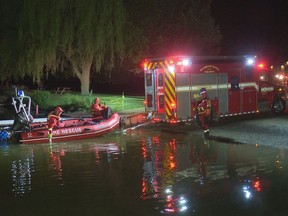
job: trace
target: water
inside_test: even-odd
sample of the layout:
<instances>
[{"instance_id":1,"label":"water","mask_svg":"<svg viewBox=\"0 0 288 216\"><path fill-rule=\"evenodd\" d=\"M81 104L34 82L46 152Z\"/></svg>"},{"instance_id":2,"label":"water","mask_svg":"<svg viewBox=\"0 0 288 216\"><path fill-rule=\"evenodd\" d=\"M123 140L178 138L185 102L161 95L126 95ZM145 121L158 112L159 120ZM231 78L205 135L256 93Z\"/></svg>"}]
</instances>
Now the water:
<instances>
[{"instance_id":1,"label":"water","mask_svg":"<svg viewBox=\"0 0 288 216\"><path fill-rule=\"evenodd\" d=\"M191 215L286 215L288 208L288 191L287 152L286 148L271 148L263 146L224 143L206 140L195 135L176 133L169 133L151 129L140 128L126 134L114 133L93 139L54 144L26 145L0 144L0 216L30 216L39 215L44 216L83 215L118 216Z\"/></svg>"}]
</instances>

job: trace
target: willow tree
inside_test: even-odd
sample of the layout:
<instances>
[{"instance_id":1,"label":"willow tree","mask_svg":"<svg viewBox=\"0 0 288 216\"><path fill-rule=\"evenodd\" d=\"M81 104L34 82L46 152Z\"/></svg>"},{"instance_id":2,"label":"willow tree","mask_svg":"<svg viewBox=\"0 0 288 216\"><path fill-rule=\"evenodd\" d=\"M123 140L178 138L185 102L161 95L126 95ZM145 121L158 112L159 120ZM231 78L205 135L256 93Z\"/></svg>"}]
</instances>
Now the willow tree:
<instances>
[{"instance_id":1,"label":"willow tree","mask_svg":"<svg viewBox=\"0 0 288 216\"><path fill-rule=\"evenodd\" d=\"M0 56L0 80L1 82L5 81L9 81L11 79L17 79L18 75L14 73L15 59L17 59L18 46L17 45L17 16L19 13L19 4L17 0L12 0L10 1L6 1L1 4L0 11L0 51L1 49Z\"/></svg>"},{"instance_id":2,"label":"willow tree","mask_svg":"<svg viewBox=\"0 0 288 216\"><path fill-rule=\"evenodd\" d=\"M48 0L25 0L22 4L22 11L19 20L19 55L17 67L20 74L27 74L32 76L35 82L39 81L43 75L43 68L54 72L64 70L70 70L71 75L75 75L80 79L81 87L81 94L89 94L90 74L91 65L94 65L97 72L105 67L105 71L110 71L114 68L116 60L118 62L124 58L124 52L125 42L123 34L123 27L125 24L125 11L121 0Z\"/></svg>"},{"instance_id":3,"label":"willow tree","mask_svg":"<svg viewBox=\"0 0 288 216\"><path fill-rule=\"evenodd\" d=\"M129 11L135 11L132 15L136 25L142 30L144 36L141 40L143 46L147 47L146 53L150 56L158 57L164 55L176 55L180 54L197 55L214 55L219 53L220 49L221 34L218 26L216 25L211 13L211 4L212 0L147 0L124 0L129 2L128 7L130 7Z\"/></svg>"}]
</instances>

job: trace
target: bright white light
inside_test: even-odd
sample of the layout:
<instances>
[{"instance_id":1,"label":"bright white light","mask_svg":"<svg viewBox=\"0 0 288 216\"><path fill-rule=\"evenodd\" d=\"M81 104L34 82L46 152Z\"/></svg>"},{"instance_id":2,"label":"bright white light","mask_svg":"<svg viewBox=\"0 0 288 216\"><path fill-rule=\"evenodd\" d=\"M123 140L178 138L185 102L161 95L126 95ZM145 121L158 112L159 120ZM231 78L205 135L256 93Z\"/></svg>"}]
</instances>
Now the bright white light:
<instances>
[{"instance_id":1,"label":"bright white light","mask_svg":"<svg viewBox=\"0 0 288 216\"><path fill-rule=\"evenodd\" d=\"M190 60L186 59L182 61L182 64L185 66L189 65L189 61Z\"/></svg>"},{"instance_id":2,"label":"bright white light","mask_svg":"<svg viewBox=\"0 0 288 216\"><path fill-rule=\"evenodd\" d=\"M172 192L170 188L167 188L165 191L166 194L170 194Z\"/></svg>"},{"instance_id":3,"label":"bright white light","mask_svg":"<svg viewBox=\"0 0 288 216\"><path fill-rule=\"evenodd\" d=\"M248 199L252 198L252 194L249 190L249 187L245 186L243 186L243 190L245 198Z\"/></svg>"},{"instance_id":4,"label":"bright white light","mask_svg":"<svg viewBox=\"0 0 288 216\"><path fill-rule=\"evenodd\" d=\"M275 77L278 79L283 80L284 78L284 76L280 74L276 74Z\"/></svg>"},{"instance_id":5,"label":"bright white light","mask_svg":"<svg viewBox=\"0 0 288 216\"><path fill-rule=\"evenodd\" d=\"M187 210L189 208L186 206L182 206L179 211L181 211L182 212Z\"/></svg>"},{"instance_id":6,"label":"bright white light","mask_svg":"<svg viewBox=\"0 0 288 216\"><path fill-rule=\"evenodd\" d=\"M254 64L254 60L252 59L247 59L247 64L250 65Z\"/></svg>"},{"instance_id":7,"label":"bright white light","mask_svg":"<svg viewBox=\"0 0 288 216\"><path fill-rule=\"evenodd\" d=\"M182 196L179 201L179 202L181 205L186 203L187 202Z\"/></svg>"},{"instance_id":8,"label":"bright white light","mask_svg":"<svg viewBox=\"0 0 288 216\"><path fill-rule=\"evenodd\" d=\"M245 197L248 199L250 199L252 196L251 192L247 191L245 191Z\"/></svg>"},{"instance_id":9,"label":"bright white light","mask_svg":"<svg viewBox=\"0 0 288 216\"><path fill-rule=\"evenodd\" d=\"M169 65L168 69L170 72L174 72L175 70L175 69L174 65L170 66Z\"/></svg>"}]
</instances>

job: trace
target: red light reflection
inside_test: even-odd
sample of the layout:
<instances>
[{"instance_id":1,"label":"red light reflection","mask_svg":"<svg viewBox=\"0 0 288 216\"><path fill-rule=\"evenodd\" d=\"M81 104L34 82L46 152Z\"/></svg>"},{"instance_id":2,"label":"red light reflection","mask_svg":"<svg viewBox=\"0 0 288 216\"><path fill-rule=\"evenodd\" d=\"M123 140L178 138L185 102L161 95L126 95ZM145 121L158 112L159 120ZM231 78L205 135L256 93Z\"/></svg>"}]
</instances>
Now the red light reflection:
<instances>
[{"instance_id":1,"label":"red light reflection","mask_svg":"<svg viewBox=\"0 0 288 216\"><path fill-rule=\"evenodd\" d=\"M253 182L252 181L254 189L259 192L259 190L260 192L262 188L261 185L261 181L259 179L258 177L255 181L254 179Z\"/></svg>"}]
</instances>

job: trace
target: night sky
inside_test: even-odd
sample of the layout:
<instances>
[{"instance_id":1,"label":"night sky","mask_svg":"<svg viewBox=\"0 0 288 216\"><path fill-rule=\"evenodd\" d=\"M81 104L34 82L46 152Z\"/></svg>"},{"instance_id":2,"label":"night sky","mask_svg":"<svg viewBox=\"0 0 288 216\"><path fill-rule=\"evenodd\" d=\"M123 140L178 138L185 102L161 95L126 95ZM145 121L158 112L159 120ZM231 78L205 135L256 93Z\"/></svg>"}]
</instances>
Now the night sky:
<instances>
[{"instance_id":1,"label":"night sky","mask_svg":"<svg viewBox=\"0 0 288 216\"><path fill-rule=\"evenodd\" d=\"M288 60L288 0L213 0L212 5L212 15L215 19L217 25L219 25L222 36L221 51L220 55L255 55L267 58L271 64L282 64Z\"/></svg>"}]
</instances>

